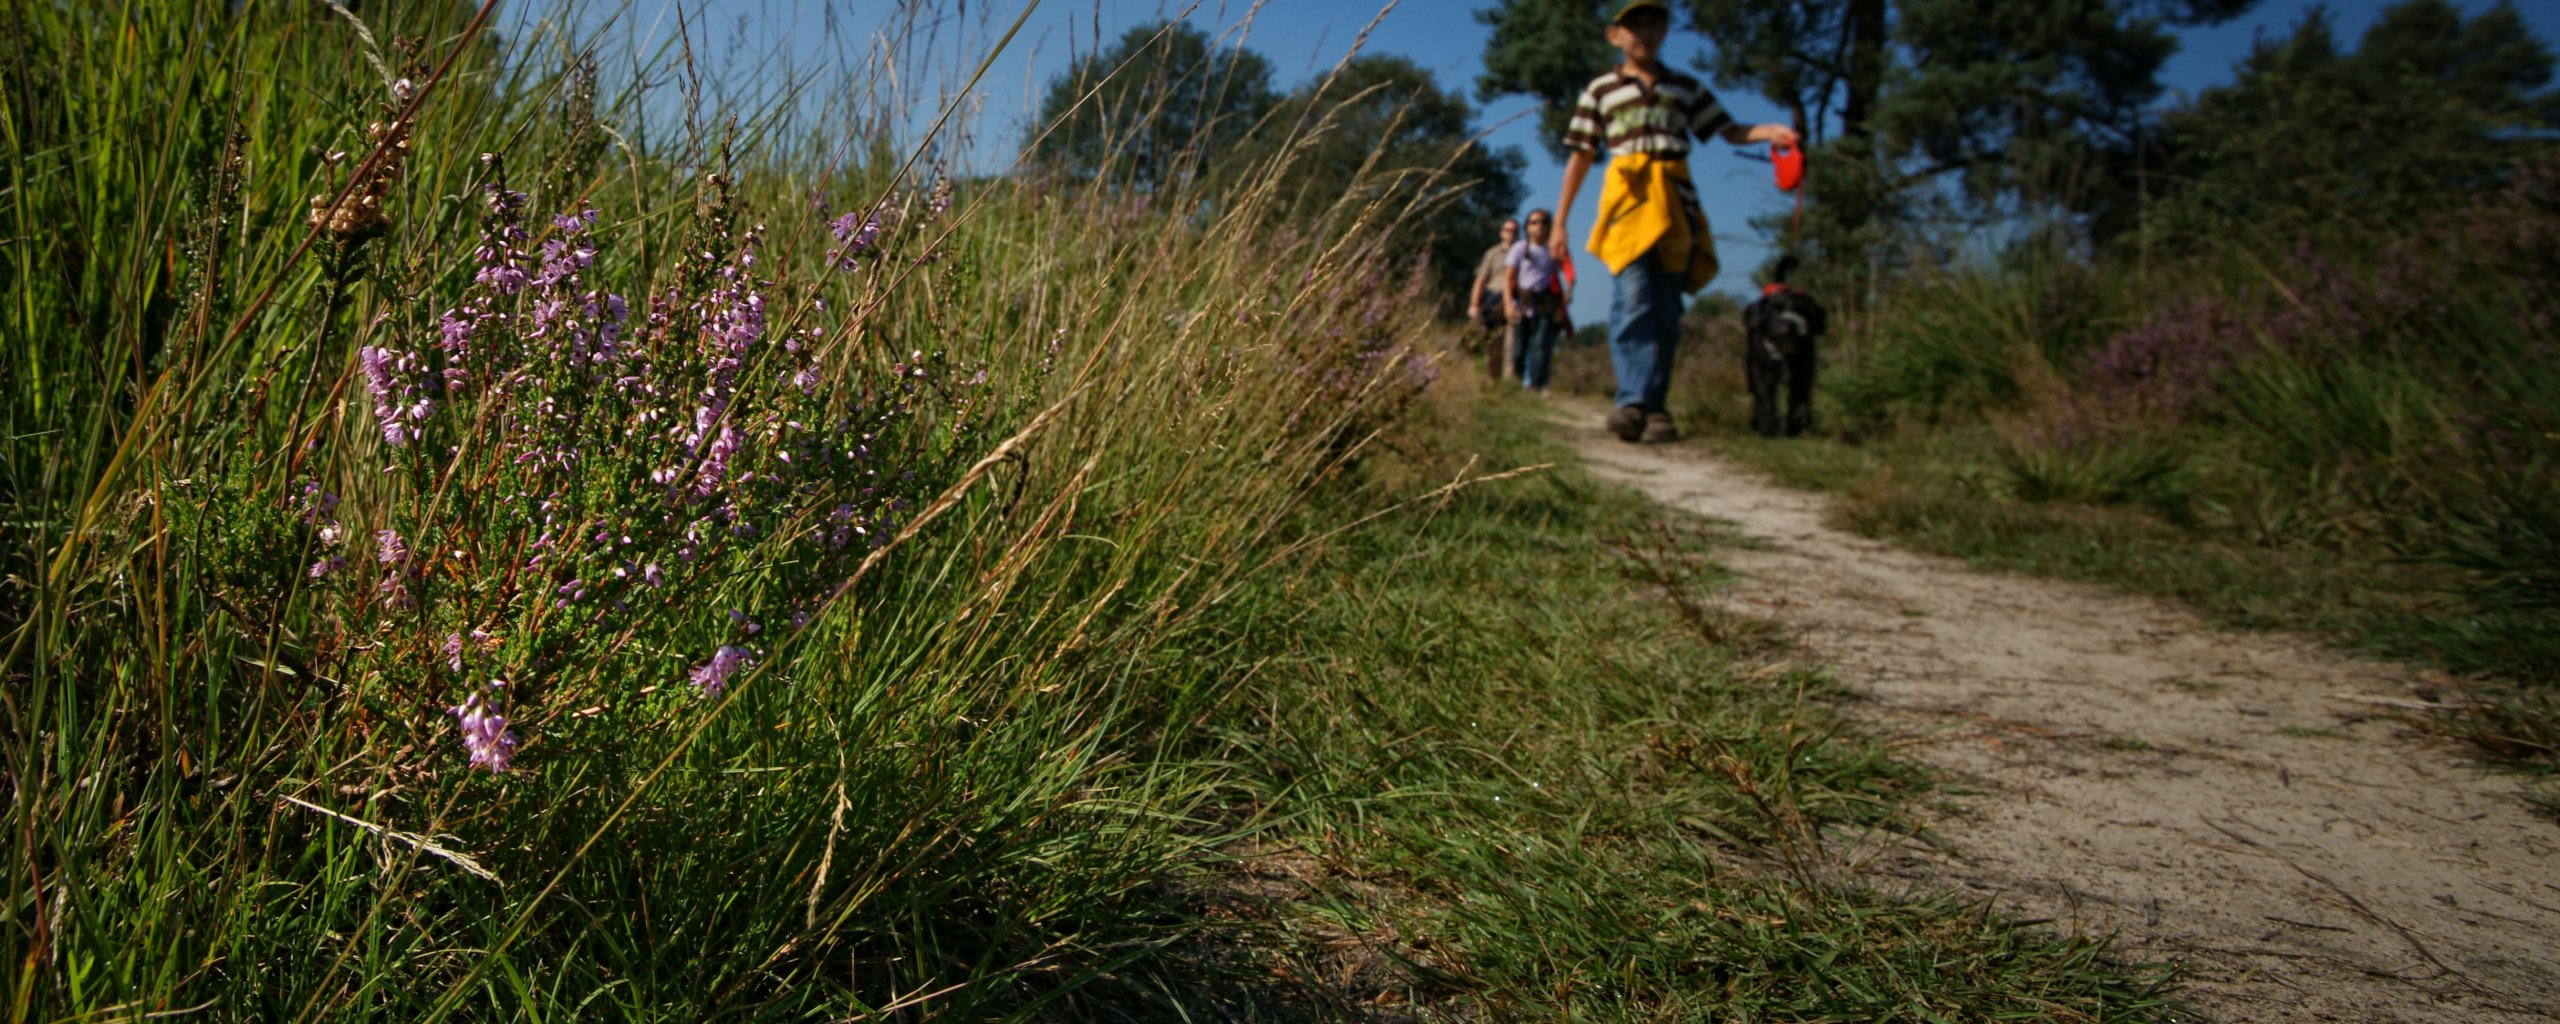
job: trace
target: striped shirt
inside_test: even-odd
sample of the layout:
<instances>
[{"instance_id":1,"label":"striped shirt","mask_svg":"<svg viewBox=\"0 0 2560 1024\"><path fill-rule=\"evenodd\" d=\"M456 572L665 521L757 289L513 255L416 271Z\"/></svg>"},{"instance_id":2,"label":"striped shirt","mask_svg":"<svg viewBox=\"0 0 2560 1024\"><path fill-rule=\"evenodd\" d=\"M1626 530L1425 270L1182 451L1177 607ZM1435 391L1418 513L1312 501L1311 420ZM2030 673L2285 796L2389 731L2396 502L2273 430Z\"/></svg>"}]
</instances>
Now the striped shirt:
<instances>
[{"instance_id":1,"label":"striped shirt","mask_svg":"<svg viewBox=\"0 0 2560 1024\"><path fill-rule=\"evenodd\" d=\"M1563 140L1569 150L1593 152L1605 145L1610 152L1685 156L1690 149L1689 136L1708 139L1735 123L1717 99L1694 78L1664 68L1653 87L1619 68L1595 78L1582 92Z\"/></svg>"}]
</instances>

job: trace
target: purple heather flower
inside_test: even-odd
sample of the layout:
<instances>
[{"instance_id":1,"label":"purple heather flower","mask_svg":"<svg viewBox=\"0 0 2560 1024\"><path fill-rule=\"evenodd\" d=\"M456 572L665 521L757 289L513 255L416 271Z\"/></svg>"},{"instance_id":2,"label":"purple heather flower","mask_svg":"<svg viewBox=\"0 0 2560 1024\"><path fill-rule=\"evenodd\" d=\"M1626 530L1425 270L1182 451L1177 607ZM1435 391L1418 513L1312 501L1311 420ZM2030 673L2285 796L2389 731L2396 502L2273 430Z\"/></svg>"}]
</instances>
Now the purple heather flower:
<instances>
[{"instance_id":1,"label":"purple heather flower","mask_svg":"<svg viewBox=\"0 0 2560 1024\"><path fill-rule=\"evenodd\" d=\"M843 269L856 269L860 258L875 248L883 232L897 223L897 210L885 202L869 211L848 212L829 223L829 230L841 247L830 252L830 260Z\"/></svg>"},{"instance_id":2,"label":"purple heather flower","mask_svg":"<svg viewBox=\"0 0 2560 1024\"><path fill-rule=\"evenodd\" d=\"M405 543L395 529L385 528L377 532L376 537L378 561L385 564L401 564L406 562L410 553Z\"/></svg>"},{"instance_id":3,"label":"purple heather flower","mask_svg":"<svg viewBox=\"0 0 2560 1024\"><path fill-rule=\"evenodd\" d=\"M715 696L722 692L730 678L749 661L749 653L746 649L731 645L723 645L717 649L709 661L692 669L689 675L691 681L704 696Z\"/></svg>"},{"instance_id":4,"label":"purple heather flower","mask_svg":"<svg viewBox=\"0 0 2560 1024\"><path fill-rule=\"evenodd\" d=\"M399 448L421 435L418 424L433 414L435 405L431 398L421 395L416 379L422 376L423 364L415 354L374 346L366 346L358 351L360 365L386 444Z\"/></svg>"},{"instance_id":5,"label":"purple heather flower","mask_svg":"<svg viewBox=\"0 0 2560 1024\"><path fill-rule=\"evenodd\" d=\"M413 595L398 575L387 575L380 580L375 589L377 596L385 607L395 610L405 611L414 609L416 605Z\"/></svg>"},{"instance_id":6,"label":"purple heather flower","mask_svg":"<svg viewBox=\"0 0 2560 1024\"><path fill-rule=\"evenodd\" d=\"M347 563L343 556L331 555L322 558L314 562L309 569L309 578L315 580L322 579L330 573L345 567Z\"/></svg>"},{"instance_id":7,"label":"purple heather flower","mask_svg":"<svg viewBox=\"0 0 2560 1024\"><path fill-rule=\"evenodd\" d=\"M448 635L441 648L443 653L447 656L449 668L453 671L460 672L462 668L462 656L464 649L463 637L457 632Z\"/></svg>"},{"instance_id":8,"label":"purple heather flower","mask_svg":"<svg viewBox=\"0 0 2560 1024\"><path fill-rule=\"evenodd\" d=\"M484 260L496 261L483 266L474 278L476 283L487 285L502 294L513 294L520 291L526 286L528 279L524 272L491 250L483 248Z\"/></svg>"},{"instance_id":9,"label":"purple heather flower","mask_svg":"<svg viewBox=\"0 0 2560 1024\"><path fill-rule=\"evenodd\" d=\"M449 350L459 349L468 343L477 331L478 323L476 312L469 307L448 310L440 315L438 327L442 346Z\"/></svg>"},{"instance_id":10,"label":"purple heather flower","mask_svg":"<svg viewBox=\"0 0 2560 1024\"><path fill-rule=\"evenodd\" d=\"M471 766L501 774L507 772L518 744L516 736L508 730L508 718L494 710L482 694L473 693L462 704L447 709L458 721ZM503 682L493 681L490 686L494 690L503 686Z\"/></svg>"},{"instance_id":11,"label":"purple heather flower","mask_svg":"<svg viewBox=\"0 0 2560 1024\"><path fill-rule=\"evenodd\" d=\"M305 482L302 491L306 522L317 522L333 514L340 501L336 494L324 490L315 482Z\"/></svg>"}]
</instances>

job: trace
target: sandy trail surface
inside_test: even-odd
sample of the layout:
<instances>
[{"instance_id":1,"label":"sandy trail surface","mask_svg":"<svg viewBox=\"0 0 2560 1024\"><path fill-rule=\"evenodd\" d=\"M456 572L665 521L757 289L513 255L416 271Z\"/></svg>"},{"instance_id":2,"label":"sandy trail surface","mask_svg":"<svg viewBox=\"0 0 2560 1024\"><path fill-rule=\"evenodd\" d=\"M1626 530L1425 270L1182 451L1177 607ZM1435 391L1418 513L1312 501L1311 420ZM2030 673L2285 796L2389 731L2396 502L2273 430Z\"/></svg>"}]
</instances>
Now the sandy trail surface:
<instances>
[{"instance_id":1,"label":"sandy trail surface","mask_svg":"<svg viewBox=\"0 0 2560 1024\"><path fill-rule=\"evenodd\" d=\"M2560 826L2533 813L2517 779L2472 767L2462 747L2424 736L2398 711L2424 683L2417 671L2355 658L2296 637L2218 631L2176 605L2084 585L1983 572L1826 526L1826 499L1783 488L1691 445L1630 446L1601 431L1602 407L1560 405L1560 425L1594 473L1678 509L1730 522L1757 544L1722 554L1745 578L1725 595L1738 611L1783 622L1863 700L1850 709L1973 791L1924 823L1926 842L1880 844L1851 854L1868 884L1952 889L1991 898L2006 912L2086 935L2116 934L2116 957L2184 965L2184 1000L2210 1019L2225 1021L2560 1021Z\"/></svg>"}]
</instances>

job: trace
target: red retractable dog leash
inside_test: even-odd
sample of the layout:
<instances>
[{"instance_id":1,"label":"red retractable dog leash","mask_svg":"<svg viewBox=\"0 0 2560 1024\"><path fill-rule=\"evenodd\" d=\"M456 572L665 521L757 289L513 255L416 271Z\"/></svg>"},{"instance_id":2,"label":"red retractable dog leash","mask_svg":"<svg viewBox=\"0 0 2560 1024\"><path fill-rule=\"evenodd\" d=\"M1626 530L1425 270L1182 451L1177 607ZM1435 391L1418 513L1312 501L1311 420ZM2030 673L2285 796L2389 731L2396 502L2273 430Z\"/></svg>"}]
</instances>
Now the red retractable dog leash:
<instances>
[{"instance_id":1,"label":"red retractable dog leash","mask_svg":"<svg viewBox=\"0 0 2560 1024\"><path fill-rule=\"evenodd\" d=\"M1792 230L1800 230L1804 196L1801 189L1805 172L1803 152L1799 147L1773 142L1770 157L1775 173L1777 187L1784 191L1793 193L1795 198L1794 224Z\"/></svg>"}]
</instances>

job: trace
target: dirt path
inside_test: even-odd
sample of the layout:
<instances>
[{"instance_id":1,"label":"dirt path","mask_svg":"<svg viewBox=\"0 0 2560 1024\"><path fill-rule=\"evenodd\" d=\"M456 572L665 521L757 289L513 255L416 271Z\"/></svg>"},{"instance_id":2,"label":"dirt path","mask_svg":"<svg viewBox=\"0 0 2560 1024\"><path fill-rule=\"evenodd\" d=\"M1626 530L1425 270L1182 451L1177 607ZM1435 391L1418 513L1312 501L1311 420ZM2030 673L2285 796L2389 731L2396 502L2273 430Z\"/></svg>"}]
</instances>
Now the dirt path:
<instances>
[{"instance_id":1,"label":"dirt path","mask_svg":"<svg viewBox=\"0 0 2560 1024\"><path fill-rule=\"evenodd\" d=\"M1958 889L1994 897L2010 913L2088 934L2118 933L2119 957L2184 963L2190 1004L2221 1021L2560 1021L2560 828L2529 811L2516 780L2467 767L2462 749L2426 738L2388 712L2418 681L2413 671L2351 658L2291 637L2220 632L2173 605L2081 585L1980 572L1827 527L1823 498L1787 490L1689 445L1625 445L1597 428L1604 409L1569 405L1564 428L1597 476L1631 485L1666 505L1734 523L1764 547L1729 551L1725 560L1747 577L1731 594L1741 610L1785 622L1855 690L1873 698L1852 710L1913 743L1914 753L1971 781L1963 812L1927 822L1935 843L1867 852L1857 870L1872 881Z\"/></svg>"}]
</instances>

